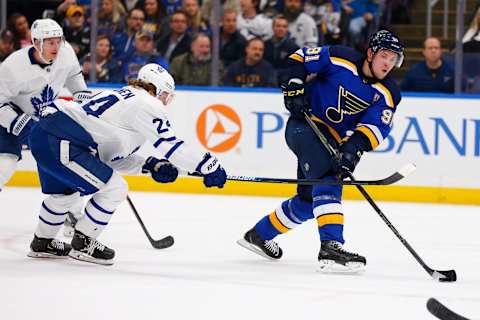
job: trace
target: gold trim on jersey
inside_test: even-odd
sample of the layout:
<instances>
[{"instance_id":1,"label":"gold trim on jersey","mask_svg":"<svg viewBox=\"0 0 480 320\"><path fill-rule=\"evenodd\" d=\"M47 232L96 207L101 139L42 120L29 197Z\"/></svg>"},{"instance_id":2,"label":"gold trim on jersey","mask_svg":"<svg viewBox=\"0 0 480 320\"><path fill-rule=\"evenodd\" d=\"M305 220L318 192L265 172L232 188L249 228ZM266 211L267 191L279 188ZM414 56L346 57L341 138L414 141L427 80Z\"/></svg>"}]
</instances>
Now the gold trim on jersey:
<instances>
[{"instance_id":1,"label":"gold trim on jersey","mask_svg":"<svg viewBox=\"0 0 480 320\"><path fill-rule=\"evenodd\" d=\"M282 223L278 218L276 215L275 211L274 211L269 215L269 219L272 224L279 232L284 233L288 232L290 229L284 225Z\"/></svg>"},{"instance_id":2,"label":"gold trim on jersey","mask_svg":"<svg viewBox=\"0 0 480 320\"><path fill-rule=\"evenodd\" d=\"M358 76L358 74L357 67L351 62L345 59L340 58L336 57L330 57L331 62L336 65L339 66L343 67L349 70L357 76Z\"/></svg>"},{"instance_id":3,"label":"gold trim on jersey","mask_svg":"<svg viewBox=\"0 0 480 320\"><path fill-rule=\"evenodd\" d=\"M316 122L318 122L326 126L326 127L331 134L338 143L339 143L343 140L342 139L336 130L319 118L314 115L310 115L310 119Z\"/></svg>"},{"instance_id":4,"label":"gold trim on jersey","mask_svg":"<svg viewBox=\"0 0 480 320\"><path fill-rule=\"evenodd\" d=\"M290 58L297 61L302 63L304 62L304 58L299 55L300 54L294 53L290 55L289 58Z\"/></svg>"},{"instance_id":5,"label":"gold trim on jersey","mask_svg":"<svg viewBox=\"0 0 480 320\"><path fill-rule=\"evenodd\" d=\"M344 223L344 218L343 214L339 213L328 213L330 214L325 214L320 216L316 218L318 226L322 227L328 224L339 224L343 225Z\"/></svg>"},{"instance_id":6,"label":"gold trim on jersey","mask_svg":"<svg viewBox=\"0 0 480 320\"><path fill-rule=\"evenodd\" d=\"M378 83L372 84L372 88L373 87L379 91L384 97L386 102L389 107L393 108L395 107L393 98L391 93L389 89L380 83L376 82Z\"/></svg>"},{"instance_id":7,"label":"gold trim on jersey","mask_svg":"<svg viewBox=\"0 0 480 320\"><path fill-rule=\"evenodd\" d=\"M371 129L365 126L360 126L355 129L356 130L362 132L369 140L372 147L372 150L376 148L379 144L380 142L377 137L372 131Z\"/></svg>"}]
</instances>

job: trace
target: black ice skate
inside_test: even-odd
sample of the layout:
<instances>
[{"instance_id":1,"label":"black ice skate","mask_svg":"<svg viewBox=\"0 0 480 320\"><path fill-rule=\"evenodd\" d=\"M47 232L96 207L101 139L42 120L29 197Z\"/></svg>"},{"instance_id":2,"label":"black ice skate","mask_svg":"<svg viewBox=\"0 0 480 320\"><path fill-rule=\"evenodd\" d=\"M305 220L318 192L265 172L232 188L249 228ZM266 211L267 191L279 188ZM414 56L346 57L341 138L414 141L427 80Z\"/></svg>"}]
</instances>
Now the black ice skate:
<instances>
[{"instance_id":1,"label":"black ice skate","mask_svg":"<svg viewBox=\"0 0 480 320\"><path fill-rule=\"evenodd\" d=\"M105 265L112 265L115 254L114 250L111 249L102 244L97 240L85 235L81 231L75 230L72 240L72 249L69 254L69 256L75 259L87 262Z\"/></svg>"},{"instance_id":2,"label":"black ice skate","mask_svg":"<svg viewBox=\"0 0 480 320\"><path fill-rule=\"evenodd\" d=\"M33 258L56 258L54 259L68 258L68 255L72 248L70 244L55 239L49 238L40 238L35 235L30 245L31 251L26 255Z\"/></svg>"},{"instance_id":3,"label":"black ice skate","mask_svg":"<svg viewBox=\"0 0 480 320\"><path fill-rule=\"evenodd\" d=\"M243 239L238 240L237 243L241 246L266 258L274 260L280 259L282 255L282 250L277 243L272 240L263 240L260 236L256 231L254 227L245 234Z\"/></svg>"},{"instance_id":4,"label":"black ice skate","mask_svg":"<svg viewBox=\"0 0 480 320\"><path fill-rule=\"evenodd\" d=\"M359 272L364 271L366 264L366 260L363 256L353 253L351 253L343 249L342 244L336 241L330 240L321 241L321 248L319 254L318 259L320 266L320 271L328 273L355 273Z\"/></svg>"},{"instance_id":5,"label":"black ice skate","mask_svg":"<svg viewBox=\"0 0 480 320\"><path fill-rule=\"evenodd\" d=\"M69 237L69 238L73 237L74 231L75 226L78 220L75 217L71 212L67 212L67 218L65 219L63 232L65 237Z\"/></svg>"}]
</instances>

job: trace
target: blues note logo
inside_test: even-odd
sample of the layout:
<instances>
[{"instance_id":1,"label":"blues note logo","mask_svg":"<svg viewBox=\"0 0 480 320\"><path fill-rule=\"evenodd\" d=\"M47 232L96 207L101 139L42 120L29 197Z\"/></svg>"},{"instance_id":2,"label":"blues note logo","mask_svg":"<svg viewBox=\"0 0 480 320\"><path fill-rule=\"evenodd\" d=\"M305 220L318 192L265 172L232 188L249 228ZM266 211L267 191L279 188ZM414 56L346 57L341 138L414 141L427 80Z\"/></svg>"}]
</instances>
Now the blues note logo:
<instances>
[{"instance_id":1,"label":"blues note logo","mask_svg":"<svg viewBox=\"0 0 480 320\"><path fill-rule=\"evenodd\" d=\"M369 107L369 103L361 99L341 86L340 85L338 95L338 101L337 106L327 108L326 113L327 118L334 123L339 123L343 121L344 114L349 115L353 115L363 111L364 110Z\"/></svg>"}]
</instances>

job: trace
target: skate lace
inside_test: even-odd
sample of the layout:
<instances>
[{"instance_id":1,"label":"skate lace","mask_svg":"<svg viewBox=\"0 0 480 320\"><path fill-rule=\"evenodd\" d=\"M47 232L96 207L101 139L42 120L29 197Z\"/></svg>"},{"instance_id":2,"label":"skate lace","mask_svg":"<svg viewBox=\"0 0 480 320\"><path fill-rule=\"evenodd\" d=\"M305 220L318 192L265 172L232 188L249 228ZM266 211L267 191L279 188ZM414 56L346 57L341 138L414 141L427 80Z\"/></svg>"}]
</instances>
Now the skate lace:
<instances>
[{"instance_id":1,"label":"skate lace","mask_svg":"<svg viewBox=\"0 0 480 320\"><path fill-rule=\"evenodd\" d=\"M95 239L91 239L90 243L89 244L86 249L86 253L89 255L93 255L94 250L97 249L101 251L104 251L105 247L106 246L100 243L100 242Z\"/></svg>"},{"instance_id":2,"label":"skate lace","mask_svg":"<svg viewBox=\"0 0 480 320\"><path fill-rule=\"evenodd\" d=\"M268 250L276 255L279 253L279 247L277 243L272 240L265 240L264 243L264 247Z\"/></svg>"},{"instance_id":3,"label":"skate lace","mask_svg":"<svg viewBox=\"0 0 480 320\"><path fill-rule=\"evenodd\" d=\"M335 249L339 252L350 255L357 257L359 256L358 254L346 251L343 247L342 244L336 241L332 241L329 245L330 247Z\"/></svg>"},{"instance_id":4,"label":"skate lace","mask_svg":"<svg viewBox=\"0 0 480 320\"><path fill-rule=\"evenodd\" d=\"M54 239L51 242L51 246L54 248L61 250L64 250L64 243L61 241Z\"/></svg>"}]
</instances>

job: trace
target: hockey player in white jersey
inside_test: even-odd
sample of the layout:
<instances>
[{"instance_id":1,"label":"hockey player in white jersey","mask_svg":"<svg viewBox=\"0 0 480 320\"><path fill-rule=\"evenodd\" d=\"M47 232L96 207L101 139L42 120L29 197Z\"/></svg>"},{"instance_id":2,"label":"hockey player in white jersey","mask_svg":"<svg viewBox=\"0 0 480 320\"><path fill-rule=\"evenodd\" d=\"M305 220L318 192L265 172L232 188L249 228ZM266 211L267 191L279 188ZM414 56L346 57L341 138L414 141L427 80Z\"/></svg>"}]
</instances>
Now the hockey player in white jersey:
<instances>
[{"instance_id":1,"label":"hockey player in white jersey","mask_svg":"<svg viewBox=\"0 0 480 320\"><path fill-rule=\"evenodd\" d=\"M130 81L129 85L118 90L106 90L76 108L67 106L76 102L59 102L45 109L39 122L32 130L30 137L30 147L38 165L42 191L49 196L42 203L39 222L32 244L40 237L52 243L51 250L37 250L33 245L28 256L37 257L47 256L60 257L68 256L84 261L102 264L113 264L114 251L102 244L96 239L108 223L119 204L127 197L128 185L119 173L132 174L147 173L156 181L162 183L174 181L178 175L177 167L202 174L205 186L222 188L226 181L226 171L221 167L217 158L210 154L192 147L175 135L167 118L165 107L169 104L174 93L174 80L168 72L157 64L148 64L140 69L137 80ZM77 222L71 245L54 239L69 207L80 195L93 195L86 205L84 217ZM157 154L146 159L134 153L148 140L152 143ZM73 190L77 192L68 194L63 190Z\"/></svg>"},{"instance_id":2,"label":"hockey player in white jersey","mask_svg":"<svg viewBox=\"0 0 480 320\"><path fill-rule=\"evenodd\" d=\"M10 55L0 66L0 191L10 179L16 169L17 163L21 158L21 148L27 141L30 129L39 111L53 101L65 86L73 93L74 99L81 99L89 96L89 92L85 83L78 60L71 46L64 41L62 28L52 19L39 19L34 22L31 29L32 45L17 51ZM80 200L71 211L81 211L82 204Z\"/></svg>"}]
</instances>

